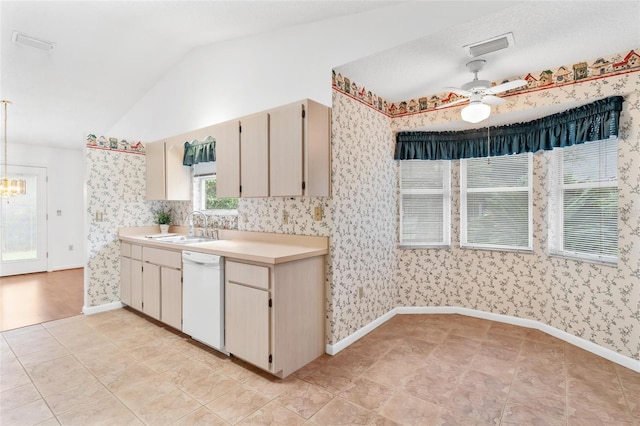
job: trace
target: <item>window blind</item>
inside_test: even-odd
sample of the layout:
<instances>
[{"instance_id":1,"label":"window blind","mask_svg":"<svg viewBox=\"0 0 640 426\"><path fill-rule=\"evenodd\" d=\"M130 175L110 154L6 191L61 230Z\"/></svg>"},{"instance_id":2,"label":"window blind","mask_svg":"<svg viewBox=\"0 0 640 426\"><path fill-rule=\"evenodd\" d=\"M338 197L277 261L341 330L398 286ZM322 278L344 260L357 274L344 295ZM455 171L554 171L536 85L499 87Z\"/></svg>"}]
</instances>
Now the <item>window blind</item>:
<instances>
[{"instance_id":1,"label":"window blind","mask_svg":"<svg viewBox=\"0 0 640 426\"><path fill-rule=\"evenodd\" d=\"M446 246L450 244L450 204L451 200L450 181L450 161L400 161L400 246Z\"/></svg>"},{"instance_id":2,"label":"window blind","mask_svg":"<svg viewBox=\"0 0 640 426\"><path fill-rule=\"evenodd\" d=\"M481 158L461 160L461 246L466 247L517 250L532 250L531 224L532 220L531 206L532 190L532 154L526 153L492 158Z\"/></svg>"},{"instance_id":3,"label":"window blind","mask_svg":"<svg viewBox=\"0 0 640 426\"><path fill-rule=\"evenodd\" d=\"M598 260L606 262L616 262L618 250L618 199L617 176L617 137L556 150L552 152L550 180L552 185L551 192L550 227L549 249L551 253L580 258Z\"/></svg>"}]
</instances>

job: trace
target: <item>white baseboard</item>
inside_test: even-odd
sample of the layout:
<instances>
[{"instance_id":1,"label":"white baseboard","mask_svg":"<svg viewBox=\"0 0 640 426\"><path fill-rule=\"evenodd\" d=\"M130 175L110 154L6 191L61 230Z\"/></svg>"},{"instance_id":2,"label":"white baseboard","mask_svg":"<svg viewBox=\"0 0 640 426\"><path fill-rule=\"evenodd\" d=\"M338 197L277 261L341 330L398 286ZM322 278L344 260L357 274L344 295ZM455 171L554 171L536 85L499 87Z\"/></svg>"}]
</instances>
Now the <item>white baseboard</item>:
<instances>
[{"instance_id":1,"label":"white baseboard","mask_svg":"<svg viewBox=\"0 0 640 426\"><path fill-rule=\"evenodd\" d=\"M50 265L46 272L53 272L66 270L73 269L85 268L87 264L81 263L83 264L67 265L58 265L53 267L51 266Z\"/></svg>"},{"instance_id":2,"label":"white baseboard","mask_svg":"<svg viewBox=\"0 0 640 426\"><path fill-rule=\"evenodd\" d=\"M88 307L83 305L82 312L86 315L90 315L102 312L118 309L123 307L123 304L120 302L114 302L110 303L96 306L92 306Z\"/></svg>"},{"instance_id":3,"label":"white baseboard","mask_svg":"<svg viewBox=\"0 0 640 426\"><path fill-rule=\"evenodd\" d=\"M344 339L333 345L327 343L325 350L327 354L332 355L336 354L384 323L396 315L395 308L361 328Z\"/></svg>"},{"instance_id":4,"label":"white baseboard","mask_svg":"<svg viewBox=\"0 0 640 426\"><path fill-rule=\"evenodd\" d=\"M333 356L347 347L397 314L458 314L539 330L573 345L637 372L640 372L640 361L628 357L584 339L538 321L460 307L397 307L333 345L326 344L326 353Z\"/></svg>"}]
</instances>

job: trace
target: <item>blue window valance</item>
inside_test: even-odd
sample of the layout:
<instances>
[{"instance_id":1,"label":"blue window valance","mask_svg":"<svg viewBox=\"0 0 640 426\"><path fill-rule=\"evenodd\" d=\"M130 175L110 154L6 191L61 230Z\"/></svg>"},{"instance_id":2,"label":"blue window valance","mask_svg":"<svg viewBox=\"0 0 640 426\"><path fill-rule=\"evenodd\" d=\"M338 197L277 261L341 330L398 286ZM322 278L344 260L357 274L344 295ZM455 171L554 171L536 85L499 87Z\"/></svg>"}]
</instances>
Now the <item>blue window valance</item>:
<instances>
[{"instance_id":1,"label":"blue window valance","mask_svg":"<svg viewBox=\"0 0 640 426\"><path fill-rule=\"evenodd\" d=\"M490 144L490 156L508 155L563 147L618 136L619 121L623 100L623 96L613 96L579 107L528 122L490 128L490 143L488 144L487 128L455 132L451 131L443 132L406 131L397 133L394 160L455 160L464 158L487 157Z\"/></svg>"},{"instance_id":2,"label":"blue window valance","mask_svg":"<svg viewBox=\"0 0 640 426\"><path fill-rule=\"evenodd\" d=\"M215 161L216 157L215 148L216 142L214 138L209 135L205 140L199 141L195 140L191 142L187 141L184 145L184 149L183 166L191 166L198 163Z\"/></svg>"}]
</instances>

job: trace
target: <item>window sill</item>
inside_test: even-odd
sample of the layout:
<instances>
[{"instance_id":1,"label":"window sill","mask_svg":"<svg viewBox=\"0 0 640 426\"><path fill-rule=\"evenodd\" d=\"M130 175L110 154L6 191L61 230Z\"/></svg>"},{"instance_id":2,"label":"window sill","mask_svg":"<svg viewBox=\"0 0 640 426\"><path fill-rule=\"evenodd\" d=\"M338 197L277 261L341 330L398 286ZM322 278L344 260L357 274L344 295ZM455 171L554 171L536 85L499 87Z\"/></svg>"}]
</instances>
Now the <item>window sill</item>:
<instances>
[{"instance_id":1,"label":"window sill","mask_svg":"<svg viewBox=\"0 0 640 426\"><path fill-rule=\"evenodd\" d=\"M519 248L497 247L479 246L461 245L460 248L466 250L478 250L491 251L506 252L521 253L530 254L534 254L534 250L527 248Z\"/></svg>"},{"instance_id":2,"label":"window sill","mask_svg":"<svg viewBox=\"0 0 640 426\"><path fill-rule=\"evenodd\" d=\"M420 244L403 244L401 243L397 245L398 250L399 249L407 249L411 250L416 249L450 249L452 245L448 244L434 244L430 245Z\"/></svg>"},{"instance_id":3,"label":"window sill","mask_svg":"<svg viewBox=\"0 0 640 426\"><path fill-rule=\"evenodd\" d=\"M606 260L588 257L583 257L575 255L560 253L547 253L549 257L580 262L602 265L603 266L616 267L617 269L618 263L618 259L609 261Z\"/></svg>"}]
</instances>

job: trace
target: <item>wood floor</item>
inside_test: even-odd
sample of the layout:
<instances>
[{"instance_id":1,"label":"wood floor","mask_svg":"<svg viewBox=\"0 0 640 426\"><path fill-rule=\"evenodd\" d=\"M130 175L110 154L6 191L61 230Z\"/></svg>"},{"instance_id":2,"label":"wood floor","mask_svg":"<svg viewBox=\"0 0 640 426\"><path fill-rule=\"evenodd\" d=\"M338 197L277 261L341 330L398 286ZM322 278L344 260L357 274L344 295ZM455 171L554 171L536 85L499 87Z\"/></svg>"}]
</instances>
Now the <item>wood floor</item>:
<instances>
[{"instance_id":1,"label":"wood floor","mask_svg":"<svg viewBox=\"0 0 640 426\"><path fill-rule=\"evenodd\" d=\"M84 268L59 271L19 275L0 278L0 331L4 331L64 318L80 314L83 306Z\"/></svg>"}]
</instances>

